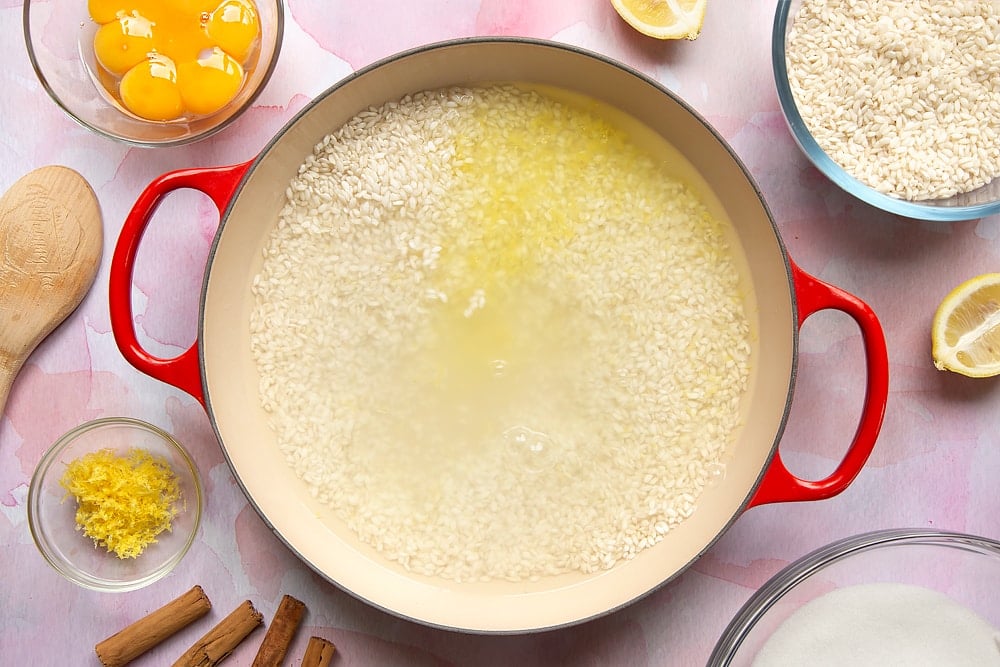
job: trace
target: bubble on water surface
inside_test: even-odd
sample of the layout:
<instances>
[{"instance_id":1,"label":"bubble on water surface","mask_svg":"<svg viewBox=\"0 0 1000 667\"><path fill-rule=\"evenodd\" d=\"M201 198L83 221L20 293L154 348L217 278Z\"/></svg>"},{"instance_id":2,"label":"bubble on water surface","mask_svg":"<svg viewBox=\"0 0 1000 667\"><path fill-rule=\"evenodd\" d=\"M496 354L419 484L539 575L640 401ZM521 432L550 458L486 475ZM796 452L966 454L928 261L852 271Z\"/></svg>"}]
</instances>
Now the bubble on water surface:
<instances>
[{"instance_id":1,"label":"bubble on water surface","mask_svg":"<svg viewBox=\"0 0 1000 667\"><path fill-rule=\"evenodd\" d=\"M556 444L550 436L542 432L536 431L523 426L515 426L504 431L503 436L509 451L521 462L526 470L537 473L549 468L556 462Z\"/></svg>"}]
</instances>

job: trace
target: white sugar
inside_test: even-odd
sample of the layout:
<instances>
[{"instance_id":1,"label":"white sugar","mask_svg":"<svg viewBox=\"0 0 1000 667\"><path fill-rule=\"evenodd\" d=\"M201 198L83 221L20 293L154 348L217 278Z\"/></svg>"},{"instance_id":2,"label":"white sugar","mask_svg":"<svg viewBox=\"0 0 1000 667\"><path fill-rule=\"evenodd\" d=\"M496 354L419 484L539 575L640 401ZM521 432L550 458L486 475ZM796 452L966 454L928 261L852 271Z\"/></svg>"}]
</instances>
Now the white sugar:
<instances>
[{"instance_id":1,"label":"white sugar","mask_svg":"<svg viewBox=\"0 0 1000 667\"><path fill-rule=\"evenodd\" d=\"M817 598L802 606L779 627L764 645L753 662L753 667L847 667L987 667L1000 665L1000 632L980 616L940 592L914 585L891 583L875 583L841 588Z\"/></svg>"}]
</instances>

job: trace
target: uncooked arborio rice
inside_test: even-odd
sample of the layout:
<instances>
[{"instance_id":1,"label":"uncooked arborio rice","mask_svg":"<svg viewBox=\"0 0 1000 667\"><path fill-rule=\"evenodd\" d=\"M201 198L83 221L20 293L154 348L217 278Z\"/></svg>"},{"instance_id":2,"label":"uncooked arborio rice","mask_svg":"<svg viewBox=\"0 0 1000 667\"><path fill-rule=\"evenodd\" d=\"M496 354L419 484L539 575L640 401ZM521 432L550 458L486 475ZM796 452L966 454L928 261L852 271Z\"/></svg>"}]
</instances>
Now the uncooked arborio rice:
<instances>
[{"instance_id":1,"label":"uncooked arborio rice","mask_svg":"<svg viewBox=\"0 0 1000 667\"><path fill-rule=\"evenodd\" d=\"M1000 13L993 0L804 0L794 21L787 42L786 60L790 87L805 124L827 154L853 176L881 192L910 201L943 198L979 188L1000 174Z\"/></svg>"},{"instance_id":2,"label":"uncooked arborio rice","mask_svg":"<svg viewBox=\"0 0 1000 667\"><path fill-rule=\"evenodd\" d=\"M654 155L637 148L625 133L588 107L507 85L422 93L359 114L317 146L293 179L255 284L250 344L262 379L259 392L283 454L317 499L330 506L365 543L413 572L459 580L527 580L551 574L600 571L653 545L694 511L702 490L722 473L748 381L750 349L741 280L725 222L715 219L689 187L666 175Z\"/></svg>"}]
</instances>

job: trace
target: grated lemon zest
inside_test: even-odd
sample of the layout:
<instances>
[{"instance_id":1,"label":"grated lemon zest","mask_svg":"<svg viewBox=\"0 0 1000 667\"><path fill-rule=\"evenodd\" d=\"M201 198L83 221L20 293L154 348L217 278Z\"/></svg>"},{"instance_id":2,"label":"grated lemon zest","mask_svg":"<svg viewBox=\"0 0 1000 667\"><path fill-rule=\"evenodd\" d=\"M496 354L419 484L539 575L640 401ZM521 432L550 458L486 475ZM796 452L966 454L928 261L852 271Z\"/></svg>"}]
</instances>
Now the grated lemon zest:
<instances>
[{"instance_id":1,"label":"grated lemon zest","mask_svg":"<svg viewBox=\"0 0 1000 667\"><path fill-rule=\"evenodd\" d=\"M180 489L175 474L166 460L139 448L132 448L123 456L116 455L110 448L89 453L71 462L60 480L60 484L67 492L62 501L73 495L77 502L76 527L94 541L95 545L104 547L121 559L138 557L162 532L171 530L171 522L178 512L176 504L180 497Z\"/></svg>"}]
</instances>

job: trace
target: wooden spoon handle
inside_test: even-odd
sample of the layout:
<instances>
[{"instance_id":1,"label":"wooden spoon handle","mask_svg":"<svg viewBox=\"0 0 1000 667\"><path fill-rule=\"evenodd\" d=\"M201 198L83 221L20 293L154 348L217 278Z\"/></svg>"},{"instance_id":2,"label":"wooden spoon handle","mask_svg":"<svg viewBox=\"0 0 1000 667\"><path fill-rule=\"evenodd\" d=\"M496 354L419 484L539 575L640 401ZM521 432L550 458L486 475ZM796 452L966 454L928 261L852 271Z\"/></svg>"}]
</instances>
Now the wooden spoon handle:
<instances>
[{"instance_id":1,"label":"wooden spoon handle","mask_svg":"<svg viewBox=\"0 0 1000 667\"><path fill-rule=\"evenodd\" d=\"M0 415L3 414L8 396L14 379L21 364L17 364L18 368L11 368L6 365L0 366Z\"/></svg>"}]
</instances>

